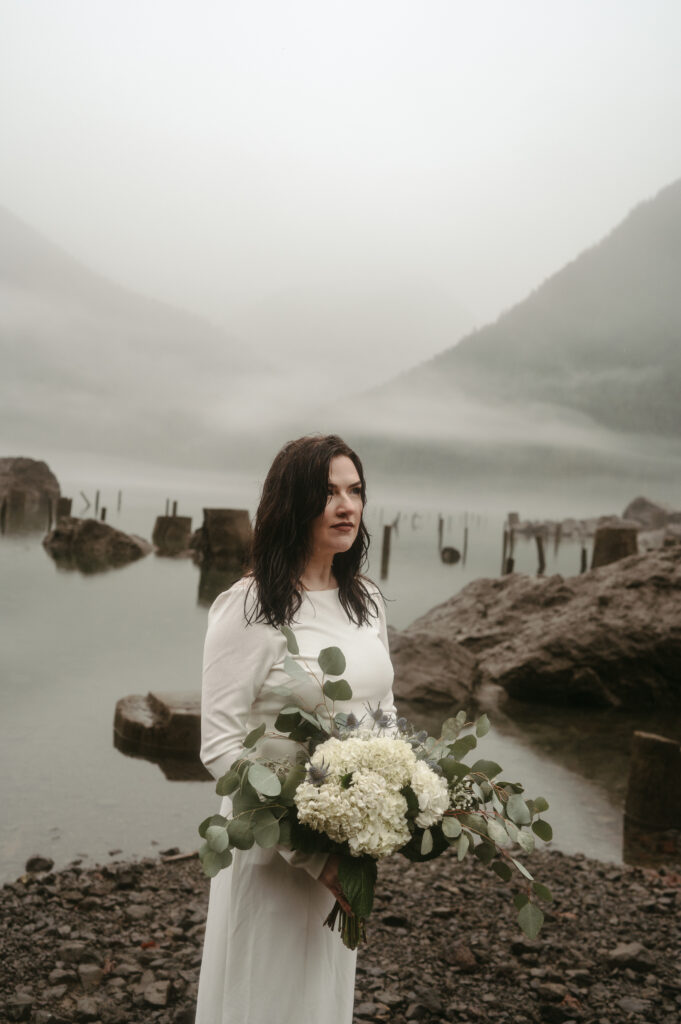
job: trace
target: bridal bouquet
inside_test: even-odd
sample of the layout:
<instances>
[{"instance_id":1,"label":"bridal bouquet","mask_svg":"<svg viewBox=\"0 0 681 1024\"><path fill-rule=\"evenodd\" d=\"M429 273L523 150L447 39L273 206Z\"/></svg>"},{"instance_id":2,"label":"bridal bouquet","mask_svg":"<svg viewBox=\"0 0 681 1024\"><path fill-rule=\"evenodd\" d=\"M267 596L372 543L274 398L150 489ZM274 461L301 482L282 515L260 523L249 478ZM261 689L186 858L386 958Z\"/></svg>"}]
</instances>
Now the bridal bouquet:
<instances>
[{"instance_id":1,"label":"bridal bouquet","mask_svg":"<svg viewBox=\"0 0 681 1024\"><path fill-rule=\"evenodd\" d=\"M365 922L371 912L379 858L398 852L413 861L431 860L453 846L460 861L470 851L507 883L516 874L523 880L514 900L521 929L532 939L539 933L544 915L536 901L553 899L549 890L537 881L514 854L514 848L530 853L536 837L547 842L553 836L550 824L540 816L549 806L544 798L524 799L520 783L498 780L503 769L491 760L476 760L471 766L463 760L490 728L486 714L469 723L465 711L445 721L437 738L415 731L407 722L367 706L363 719L335 710L335 702L351 700L352 690L346 679L325 679L343 674L346 660L339 648L330 646L319 654L321 702L313 710L289 702L275 721L275 732L267 734L264 723L245 737L243 754L217 783L217 794L232 796L232 816L210 815L198 828L204 843L199 852L204 872L211 877L232 863L232 849L248 849L255 843L266 848L281 844L293 850L339 854L339 882L353 914L347 914L337 901L324 924L339 928L345 945L354 949L365 936ZM264 737L288 737L300 746L296 759L274 761L257 755L257 744ZM293 679L310 678L293 656L299 653L294 633L284 627L289 653L283 666ZM294 691L282 686L281 697L295 700Z\"/></svg>"}]
</instances>

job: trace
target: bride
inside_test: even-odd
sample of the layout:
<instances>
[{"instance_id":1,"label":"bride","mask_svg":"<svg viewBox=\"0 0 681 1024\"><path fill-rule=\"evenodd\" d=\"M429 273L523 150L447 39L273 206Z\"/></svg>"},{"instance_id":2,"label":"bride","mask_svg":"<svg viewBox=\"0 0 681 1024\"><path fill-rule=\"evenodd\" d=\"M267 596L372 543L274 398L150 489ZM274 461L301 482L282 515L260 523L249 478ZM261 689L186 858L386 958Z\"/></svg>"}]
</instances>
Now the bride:
<instances>
[{"instance_id":1,"label":"bride","mask_svg":"<svg viewBox=\"0 0 681 1024\"><path fill-rule=\"evenodd\" d=\"M218 598L210 609L204 655L202 702L202 760L216 779L226 772L240 753L245 735L264 721L270 733L283 701L274 691L283 684L295 690L300 701L315 706L319 700L317 655L323 647L340 646L345 656L353 698L338 707L361 718L368 702L393 712L392 679L383 602L377 587L361 573L370 539L362 518L367 494L361 460L338 436L306 436L285 445L275 458L265 480L254 526L251 572ZM346 949L338 935L321 926L336 898L342 899L335 856L256 848L235 852L233 864L212 879L197 1006L196 1024L352 1024L356 952ZM299 649L298 660L309 676L309 686L291 680L282 667L287 652L283 624L294 630ZM289 739L265 739L258 751L264 757L280 757L296 746ZM229 797L225 797L220 813L229 814Z\"/></svg>"}]
</instances>

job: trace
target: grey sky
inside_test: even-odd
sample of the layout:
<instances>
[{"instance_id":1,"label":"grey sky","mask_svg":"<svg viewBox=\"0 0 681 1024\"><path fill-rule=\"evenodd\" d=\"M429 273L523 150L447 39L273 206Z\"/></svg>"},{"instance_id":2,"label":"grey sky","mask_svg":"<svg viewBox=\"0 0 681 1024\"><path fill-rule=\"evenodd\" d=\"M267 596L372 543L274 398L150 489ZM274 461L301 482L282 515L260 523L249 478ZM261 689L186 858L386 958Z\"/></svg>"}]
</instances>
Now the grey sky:
<instances>
[{"instance_id":1,"label":"grey sky","mask_svg":"<svg viewBox=\"0 0 681 1024\"><path fill-rule=\"evenodd\" d=\"M370 384L451 344L468 328L493 318L621 221L631 207L681 175L681 5L673 0L479 0L389 0L208 2L204 0L0 0L0 201L95 269L135 289L206 315L248 345L282 361L314 382L351 383L361 358Z\"/></svg>"}]
</instances>

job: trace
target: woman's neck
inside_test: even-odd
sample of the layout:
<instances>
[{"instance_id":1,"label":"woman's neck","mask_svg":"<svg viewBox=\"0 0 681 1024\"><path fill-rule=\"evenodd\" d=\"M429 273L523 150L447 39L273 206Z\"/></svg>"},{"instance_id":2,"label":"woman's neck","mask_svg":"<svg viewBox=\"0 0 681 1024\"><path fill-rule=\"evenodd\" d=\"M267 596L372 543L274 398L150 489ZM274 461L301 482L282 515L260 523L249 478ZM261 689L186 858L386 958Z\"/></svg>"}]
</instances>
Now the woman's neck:
<instances>
[{"instance_id":1,"label":"woman's neck","mask_svg":"<svg viewBox=\"0 0 681 1024\"><path fill-rule=\"evenodd\" d=\"M338 586L332 570L333 557L312 556L309 560L301 577L300 582L306 590L315 591L334 589Z\"/></svg>"}]
</instances>

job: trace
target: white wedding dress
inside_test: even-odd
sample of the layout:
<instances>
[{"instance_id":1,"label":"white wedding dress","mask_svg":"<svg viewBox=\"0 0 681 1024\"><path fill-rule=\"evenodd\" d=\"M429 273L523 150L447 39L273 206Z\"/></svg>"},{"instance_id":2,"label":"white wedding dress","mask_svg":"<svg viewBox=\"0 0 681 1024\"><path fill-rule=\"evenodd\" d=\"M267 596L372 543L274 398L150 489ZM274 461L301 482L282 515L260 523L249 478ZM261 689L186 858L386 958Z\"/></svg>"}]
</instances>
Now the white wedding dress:
<instances>
[{"instance_id":1,"label":"white wedding dress","mask_svg":"<svg viewBox=\"0 0 681 1024\"><path fill-rule=\"evenodd\" d=\"M212 879L197 1008L196 1024L352 1024L356 953L345 949L339 934L322 925L335 899L317 879L327 858L325 854L301 855L278 847L267 851L256 846L247 851L235 851L233 863ZM287 644L282 632L262 623L246 624L244 610L248 584L243 579L218 597L210 610L204 656L201 759L216 779L226 772L240 753L245 735L264 721L269 731L287 698L272 692L276 687L286 685L312 708L321 701L320 684L309 674L309 685L294 681L282 670ZM381 613L371 624L360 628L350 622L340 603L337 590L307 592L292 627L301 651L295 660L322 678L316 658L324 647L339 646L347 659L345 677L353 690L352 700L337 703L335 711L353 712L359 718L367 713L367 704L393 713L392 686L393 673L388 654L384 607L379 593L374 594ZM257 753L270 757L294 754L297 747L291 740L263 740ZM223 799L222 813L230 813L230 798Z\"/></svg>"}]
</instances>

